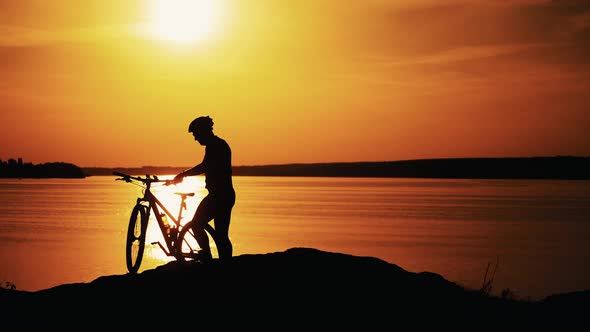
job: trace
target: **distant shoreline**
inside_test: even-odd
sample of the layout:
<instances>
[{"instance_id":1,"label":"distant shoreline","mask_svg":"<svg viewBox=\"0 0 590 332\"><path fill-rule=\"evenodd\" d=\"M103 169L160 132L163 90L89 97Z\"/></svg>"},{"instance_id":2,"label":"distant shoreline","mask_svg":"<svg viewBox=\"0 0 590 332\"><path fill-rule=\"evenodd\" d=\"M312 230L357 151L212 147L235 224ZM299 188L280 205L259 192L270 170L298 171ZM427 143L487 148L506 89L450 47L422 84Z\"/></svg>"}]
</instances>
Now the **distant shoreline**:
<instances>
[{"instance_id":1,"label":"distant shoreline","mask_svg":"<svg viewBox=\"0 0 590 332\"><path fill-rule=\"evenodd\" d=\"M269 165L233 166L234 176L279 176L302 177L357 177L412 178L495 179L552 179L575 180L590 180L590 157L568 156L555 156L551 157L455 158L423 159L373 162L298 163ZM114 171L134 175L170 175L182 172L191 167L163 166L121 167L80 167L70 163L57 162L38 164L24 163L20 157L18 161L11 159L7 162L0 163L0 178L84 178L90 176L112 176Z\"/></svg>"},{"instance_id":2,"label":"distant shoreline","mask_svg":"<svg viewBox=\"0 0 590 332\"><path fill-rule=\"evenodd\" d=\"M233 166L233 174L237 176L274 176L337 177L389 177L412 178L443 178L486 179L557 179L590 180L590 157L562 156L554 157L517 157L495 158L450 158L371 162L304 163L248 166ZM178 173L190 167L156 166L146 166L133 168L117 167L112 168L104 167L86 167L82 168L87 176L111 175L115 171L135 175L166 175Z\"/></svg>"},{"instance_id":3,"label":"distant shoreline","mask_svg":"<svg viewBox=\"0 0 590 332\"><path fill-rule=\"evenodd\" d=\"M27 163L23 162L22 157L17 160L13 159L6 161L0 160L0 178L79 178L85 178L87 175L82 168L70 163L60 162L52 162L39 164Z\"/></svg>"}]
</instances>

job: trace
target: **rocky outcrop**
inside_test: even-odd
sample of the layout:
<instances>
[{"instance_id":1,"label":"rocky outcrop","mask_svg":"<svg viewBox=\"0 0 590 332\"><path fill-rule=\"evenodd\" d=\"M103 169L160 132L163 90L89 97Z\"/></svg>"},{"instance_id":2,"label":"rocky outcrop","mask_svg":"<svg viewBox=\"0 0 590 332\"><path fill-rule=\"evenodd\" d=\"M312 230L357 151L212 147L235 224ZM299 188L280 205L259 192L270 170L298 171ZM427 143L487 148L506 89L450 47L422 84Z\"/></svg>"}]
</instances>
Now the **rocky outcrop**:
<instances>
[{"instance_id":1,"label":"rocky outcrop","mask_svg":"<svg viewBox=\"0 0 590 332\"><path fill-rule=\"evenodd\" d=\"M583 323L582 313L590 302L590 294L586 292L557 295L538 302L530 302L499 298L474 290L468 290L431 272L412 273L398 266L373 257L362 257L307 248L293 248L282 252L237 256L226 262L215 260L209 263L174 262L134 275L129 274L104 276L89 283L67 284L40 291L30 292L4 289L0 291L0 306L5 317L5 323L20 328L82 328L87 329L158 328L202 330L209 328L223 329L305 330L326 329L393 330L407 325L414 330L427 329L462 329L477 330L522 329L527 330Z\"/></svg>"}]
</instances>

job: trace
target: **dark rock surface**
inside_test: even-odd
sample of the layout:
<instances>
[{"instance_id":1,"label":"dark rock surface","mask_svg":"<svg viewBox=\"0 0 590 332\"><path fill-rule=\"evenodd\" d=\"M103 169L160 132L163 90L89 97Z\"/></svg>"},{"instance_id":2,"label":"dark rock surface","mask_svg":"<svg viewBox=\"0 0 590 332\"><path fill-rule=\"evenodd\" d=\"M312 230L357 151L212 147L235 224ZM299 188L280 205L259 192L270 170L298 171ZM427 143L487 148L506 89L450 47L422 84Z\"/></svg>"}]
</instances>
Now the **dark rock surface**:
<instances>
[{"instance_id":1,"label":"dark rock surface","mask_svg":"<svg viewBox=\"0 0 590 332\"><path fill-rule=\"evenodd\" d=\"M312 330L321 329L393 330L407 326L413 330L433 329L492 330L524 330L561 329L569 326L586 325L585 313L590 303L590 291L585 291L551 296L541 301L533 302L505 299L466 289L431 272L413 273L374 257L362 257L307 248L294 248L281 252L237 256L228 262L215 261L206 264L191 262L173 262L138 274L103 276L89 283L67 284L35 292L0 289L0 307L5 318L3 323L16 329L41 328L73 328L84 330L132 328L157 328L203 330L218 329Z\"/></svg>"}]
</instances>

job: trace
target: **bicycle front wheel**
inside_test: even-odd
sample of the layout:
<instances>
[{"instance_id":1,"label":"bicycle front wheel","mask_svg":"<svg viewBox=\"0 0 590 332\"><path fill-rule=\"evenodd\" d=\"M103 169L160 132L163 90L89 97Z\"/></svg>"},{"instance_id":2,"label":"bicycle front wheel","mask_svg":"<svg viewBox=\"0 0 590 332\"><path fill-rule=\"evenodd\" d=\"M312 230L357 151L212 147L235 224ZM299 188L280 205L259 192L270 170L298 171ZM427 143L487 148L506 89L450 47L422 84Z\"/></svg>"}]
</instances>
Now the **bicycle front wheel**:
<instances>
[{"instance_id":1,"label":"bicycle front wheel","mask_svg":"<svg viewBox=\"0 0 590 332\"><path fill-rule=\"evenodd\" d=\"M130 218L128 228L126 246L126 263L128 271L133 274L137 272L141 264L144 252L148 219L147 207L141 204L137 204L133 209Z\"/></svg>"}]
</instances>

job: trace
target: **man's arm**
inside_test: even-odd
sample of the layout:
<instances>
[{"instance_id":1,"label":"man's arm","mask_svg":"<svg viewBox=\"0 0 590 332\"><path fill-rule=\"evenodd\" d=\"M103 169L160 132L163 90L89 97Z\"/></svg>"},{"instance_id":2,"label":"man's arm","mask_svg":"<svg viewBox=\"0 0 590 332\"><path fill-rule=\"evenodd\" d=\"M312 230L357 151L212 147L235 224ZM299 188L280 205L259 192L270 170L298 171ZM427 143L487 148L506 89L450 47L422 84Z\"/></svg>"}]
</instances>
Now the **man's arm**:
<instances>
[{"instance_id":1,"label":"man's arm","mask_svg":"<svg viewBox=\"0 0 590 332\"><path fill-rule=\"evenodd\" d=\"M204 163L202 163L195 166L194 167L184 171L181 173L183 177L188 176L203 174L205 170Z\"/></svg>"},{"instance_id":2,"label":"man's arm","mask_svg":"<svg viewBox=\"0 0 590 332\"><path fill-rule=\"evenodd\" d=\"M205 170L204 163L202 163L182 172L175 176L174 181L175 182L182 182L183 178L187 176L189 176L203 174Z\"/></svg>"}]
</instances>

